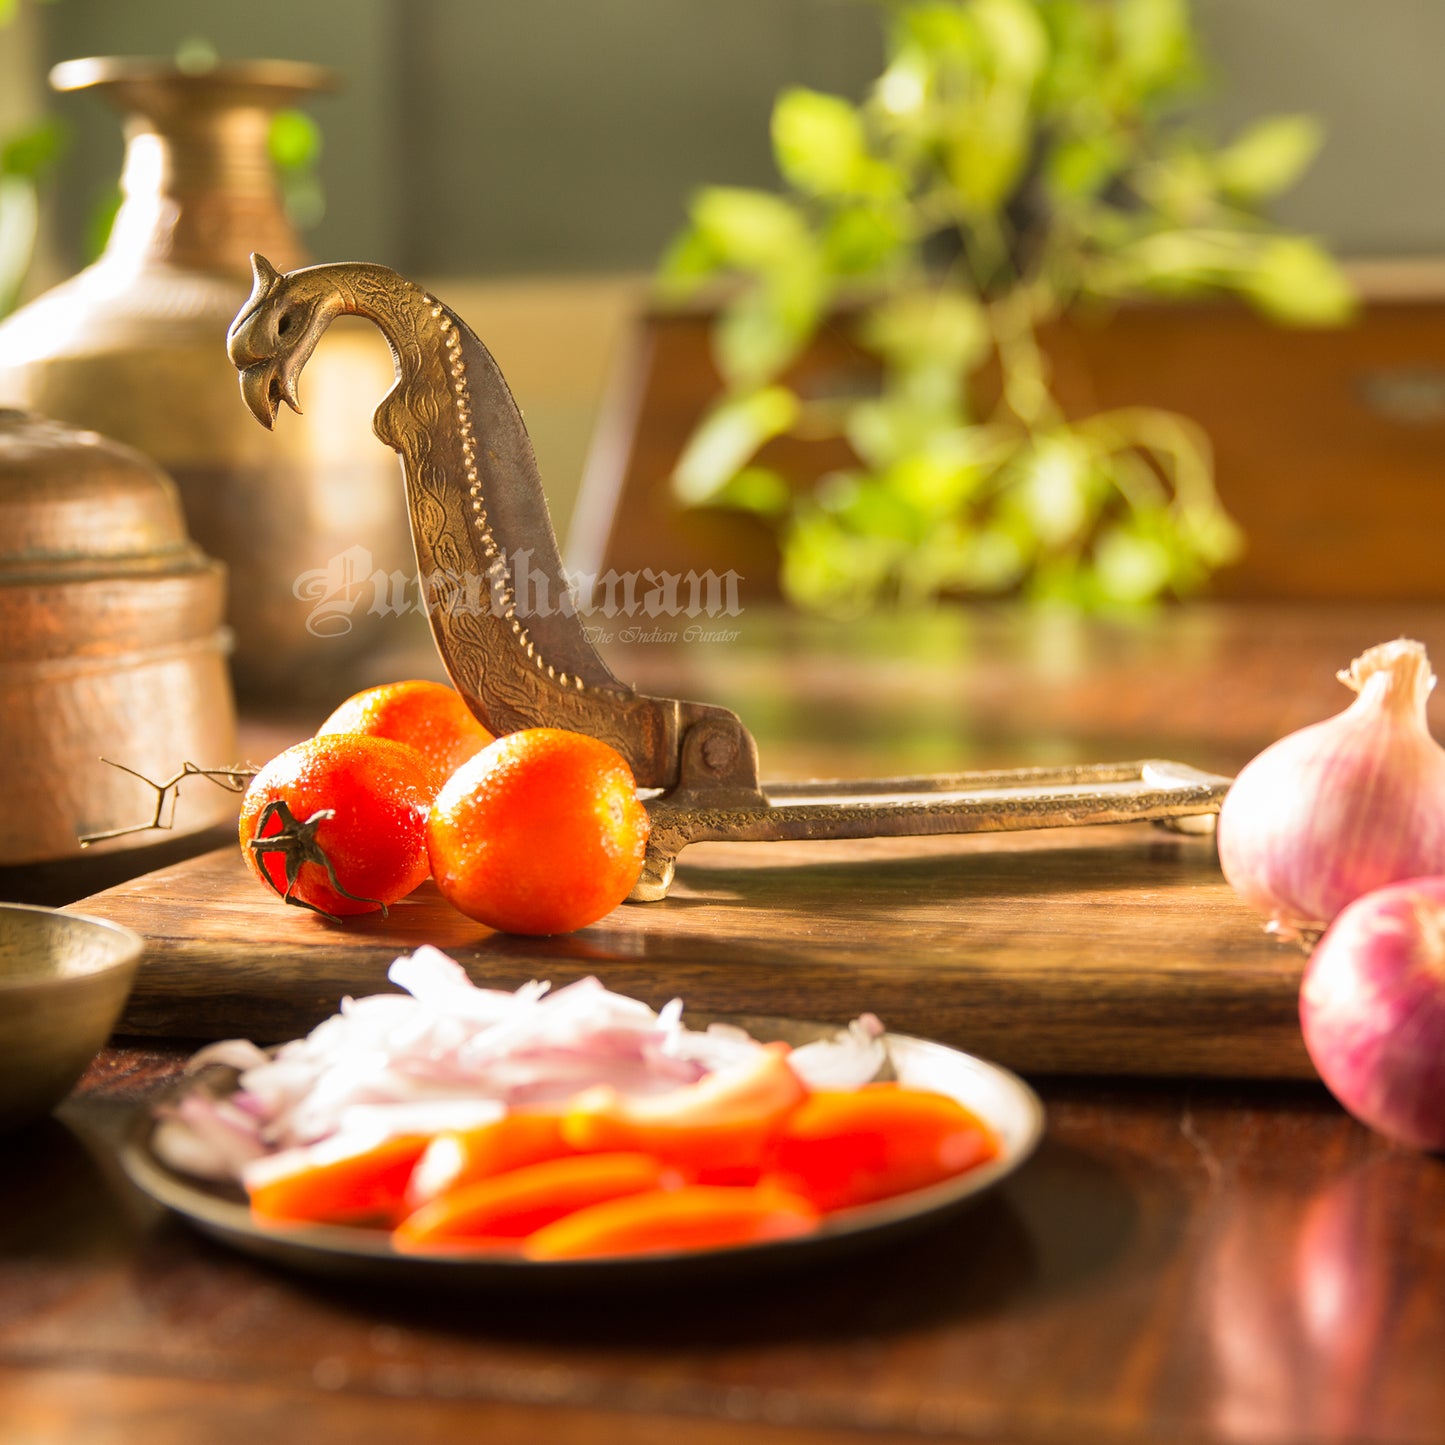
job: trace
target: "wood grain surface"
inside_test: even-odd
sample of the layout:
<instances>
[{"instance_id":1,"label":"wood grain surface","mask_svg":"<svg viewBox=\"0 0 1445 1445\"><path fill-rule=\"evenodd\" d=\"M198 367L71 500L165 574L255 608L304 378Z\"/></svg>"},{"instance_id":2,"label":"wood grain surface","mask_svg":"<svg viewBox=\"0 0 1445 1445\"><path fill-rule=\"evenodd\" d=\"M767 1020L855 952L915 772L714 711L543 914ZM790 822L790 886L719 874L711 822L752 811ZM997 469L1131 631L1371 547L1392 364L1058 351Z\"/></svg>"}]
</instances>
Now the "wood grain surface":
<instances>
[{"instance_id":1,"label":"wood grain surface","mask_svg":"<svg viewBox=\"0 0 1445 1445\"><path fill-rule=\"evenodd\" d=\"M428 938L456 950L480 982L596 974L658 1002L676 991L702 1006L840 1017L869 1006L893 1023L1023 1063L1048 1108L1048 1136L1030 1165L956 1221L838 1268L604 1300L419 1297L295 1279L209 1244L141 1198L117 1172L112 1142L183 1063L190 1040L121 1038L101 1056L57 1118L6 1142L0 1217L0 1438L7 1445L276 1445L495 1442L499 1445L850 1445L940 1438L1013 1445L1437 1445L1445 1433L1445 1159L1398 1150L1349 1119L1316 1083L1047 1076L1030 1059L1138 1050L1146 1015L1157 1053L1299 1062L1292 998L1301 956L1270 944L1222 884L1208 843L1132 827L1002 838L688 849L673 899L623 911L569 939L525 941L488 934L423 893L389 919L338 928L282 908L244 879L231 849L111 889L88 905L129 920L153 941L127 1027L284 1035L347 988L377 988L390 953ZM1405 632L1445 657L1445 611L1192 608L1126 627L977 611L942 614L904 634L749 618L753 645L627 647L614 661L631 681L737 707L758 733L770 771L791 777L1169 756L1228 773L1273 738L1343 705L1332 671L1368 644ZM257 758L313 727L322 715L249 731ZM378 680L412 674L406 662L377 658ZM245 968L232 967L238 936L252 948Z\"/></svg>"},{"instance_id":2,"label":"wood grain surface","mask_svg":"<svg viewBox=\"0 0 1445 1445\"><path fill-rule=\"evenodd\" d=\"M1014 1445L1435 1445L1445 1422L1445 1161L1397 1150L1353 1123L1315 1086L1043 1081L1049 1135L1032 1164L971 1210L933 1232L836 1266L688 1289L563 1300L526 1294L446 1297L322 1283L270 1270L203 1240L137 1195L116 1171L109 1145L129 1118L179 1066L185 1050L162 1045L111 1050L55 1121L7 1141L6 1208L0 1215L0 1436L10 1445L243 1445L327 1440L353 1445L453 1445L462 1440L608 1445L827 1445L943 1438Z\"/></svg>"},{"instance_id":3,"label":"wood grain surface","mask_svg":"<svg viewBox=\"0 0 1445 1445\"><path fill-rule=\"evenodd\" d=\"M624 906L593 927L565 937L530 939L493 933L453 910L430 884L381 917L338 925L282 904L254 882L235 849L224 849L132 881L74 905L142 932L148 950L121 1029L128 1033L204 1038L242 1035L269 1043L296 1036L331 1013L342 996L386 990L386 968L399 953L430 942L452 952L481 984L511 988L538 976L558 984L589 974L657 1006L676 995L698 1009L840 1020L871 1009L896 1030L936 1037L1025 1071L1314 1077L1299 1038L1296 998L1303 955L1269 940L1222 880L1210 838L1184 838L1142 824L975 837L761 845L700 845L685 852L672 896L660 903Z\"/></svg>"}]
</instances>

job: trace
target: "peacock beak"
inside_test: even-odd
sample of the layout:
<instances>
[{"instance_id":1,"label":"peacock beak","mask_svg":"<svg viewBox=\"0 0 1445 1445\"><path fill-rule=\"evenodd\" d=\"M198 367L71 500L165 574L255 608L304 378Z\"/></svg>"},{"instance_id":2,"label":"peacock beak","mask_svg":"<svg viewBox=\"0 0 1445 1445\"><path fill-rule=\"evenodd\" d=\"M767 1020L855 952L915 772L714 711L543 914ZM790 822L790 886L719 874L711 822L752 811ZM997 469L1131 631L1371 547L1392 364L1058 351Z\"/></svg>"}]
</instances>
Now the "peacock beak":
<instances>
[{"instance_id":1,"label":"peacock beak","mask_svg":"<svg viewBox=\"0 0 1445 1445\"><path fill-rule=\"evenodd\" d=\"M267 429L274 429L275 418L282 400L300 415L301 409L297 392L297 375L305 358L297 352L289 351L254 363L239 372L242 396L252 413Z\"/></svg>"},{"instance_id":2,"label":"peacock beak","mask_svg":"<svg viewBox=\"0 0 1445 1445\"><path fill-rule=\"evenodd\" d=\"M259 422L269 430L274 428L276 412L283 395L276 358L271 358L243 369L240 373L240 383L241 393L246 405Z\"/></svg>"}]
</instances>

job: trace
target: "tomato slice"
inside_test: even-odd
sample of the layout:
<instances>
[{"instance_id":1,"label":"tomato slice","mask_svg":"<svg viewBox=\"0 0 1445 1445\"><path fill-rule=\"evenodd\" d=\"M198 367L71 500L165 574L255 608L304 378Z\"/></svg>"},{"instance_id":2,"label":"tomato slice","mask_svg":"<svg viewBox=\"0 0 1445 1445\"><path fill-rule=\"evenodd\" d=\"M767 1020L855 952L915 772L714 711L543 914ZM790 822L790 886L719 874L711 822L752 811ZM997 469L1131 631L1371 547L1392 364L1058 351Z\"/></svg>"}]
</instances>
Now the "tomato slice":
<instances>
[{"instance_id":1,"label":"tomato slice","mask_svg":"<svg viewBox=\"0 0 1445 1445\"><path fill-rule=\"evenodd\" d=\"M785 1188L808 1198L821 1210L828 1211L872 1202L935 1184L993 1158L999 1150L995 1136L975 1115L949 1096L883 1082L849 1092L819 1091L787 1117L768 1154L767 1174Z\"/></svg>"},{"instance_id":2,"label":"tomato slice","mask_svg":"<svg viewBox=\"0 0 1445 1445\"><path fill-rule=\"evenodd\" d=\"M788 1045L769 1044L752 1060L714 1072L696 1083L655 1096L627 1099L606 1086L585 1091L575 1099L563 1122L563 1136L576 1149L634 1150L648 1153L681 1171L690 1181L707 1184L747 1184L757 1181L766 1146L787 1116L807 1098L807 1090L787 1063Z\"/></svg>"},{"instance_id":3,"label":"tomato slice","mask_svg":"<svg viewBox=\"0 0 1445 1445\"><path fill-rule=\"evenodd\" d=\"M813 1231L818 1224L818 1212L807 1200L777 1188L692 1185L681 1188L643 1193L582 1209L533 1233L523 1244L523 1255L538 1261L721 1248L792 1238Z\"/></svg>"},{"instance_id":4,"label":"tomato slice","mask_svg":"<svg viewBox=\"0 0 1445 1445\"><path fill-rule=\"evenodd\" d=\"M639 1153L573 1155L526 1166L454 1189L435 1198L400 1222L393 1234L393 1242L400 1251L417 1252L455 1247L515 1247L521 1239L576 1211L630 1195L656 1190L680 1181L657 1160Z\"/></svg>"},{"instance_id":5,"label":"tomato slice","mask_svg":"<svg viewBox=\"0 0 1445 1445\"><path fill-rule=\"evenodd\" d=\"M443 1131L430 1142L411 1177L407 1190L407 1205L413 1210L444 1193L464 1185L505 1172L578 1152L564 1140L561 1114L513 1112L476 1129Z\"/></svg>"},{"instance_id":6,"label":"tomato slice","mask_svg":"<svg viewBox=\"0 0 1445 1445\"><path fill-rule=\"evenodd\" d=\"M390 1225L405 1213L404 1197L409 1177L429 1141L425 1136L401 1135L360 1147L343 1140L290 1150L259 1162L248 1170L247 1190L253 1215L262 1222L294 1223L298 1222Z\"/></svg>"}]
</instances>

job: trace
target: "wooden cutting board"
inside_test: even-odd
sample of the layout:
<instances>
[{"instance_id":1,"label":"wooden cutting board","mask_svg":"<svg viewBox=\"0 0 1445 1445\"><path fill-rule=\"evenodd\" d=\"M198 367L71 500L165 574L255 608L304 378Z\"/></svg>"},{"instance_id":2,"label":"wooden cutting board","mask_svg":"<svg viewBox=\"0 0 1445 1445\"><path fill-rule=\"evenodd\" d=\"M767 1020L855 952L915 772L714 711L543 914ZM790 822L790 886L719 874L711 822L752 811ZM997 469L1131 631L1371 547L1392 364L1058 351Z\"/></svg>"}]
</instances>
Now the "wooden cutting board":
<instances>
[{"instance_id":1,"label":"wooden cutting board","mask_svg":"<svg viewBox=\"0 0 1445 1445\"><path fill-rule=\"evenodd\" d=\"M1303 954L1270 940L1222 880L1210 838L1186 838L1140 824L1005 835L791 844L709 844L687 849L667 901L621 908L594 927L556 938L528 939L494 933L454 911L429 883L390 913L337 925L281 903L248 877L238 852L228 848L149 874L76 903L73 910L109 918L146 936L148 948L121 1032L194 1038L246 1036L268 1044L298 1035L335 1010L340 997L384 990L391 959L425 941L454 954L478 983L511 989L534 977L560 984L588 974L656 1006L677 995L698 1010L839 1020L871 1009L895 1030L937 1038L1027 1072L1312 1078L1295 1014Z\"/></svg>"}]
</instances>

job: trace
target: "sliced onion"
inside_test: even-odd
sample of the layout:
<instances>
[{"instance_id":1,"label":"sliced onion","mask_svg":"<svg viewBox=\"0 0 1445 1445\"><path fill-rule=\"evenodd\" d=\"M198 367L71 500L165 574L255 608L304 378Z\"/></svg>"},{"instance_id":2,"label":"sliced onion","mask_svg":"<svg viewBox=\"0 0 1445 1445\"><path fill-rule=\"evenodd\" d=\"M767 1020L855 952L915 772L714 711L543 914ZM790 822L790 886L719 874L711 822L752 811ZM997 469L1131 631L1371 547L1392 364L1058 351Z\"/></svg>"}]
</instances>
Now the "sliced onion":
<instances>
[{"instance_id":1,"label":"sliced onion","mask_svg":"<svg viewBox=\"0 0 1445 1445\"><path fill-rule=\"evenodd\" d=\"M429 945L395 961L388 976L404 992L344 999L338 1013L270 1056L245 1040L229 1040L200 1051L191 1064L224 1063L240 1069L237 1091L221 1106L201 1088L168 1115L157 1146L174 1166L209 1177L235 1177L257 1156L413 1132L429 1133L483 1124L507 1107L550 1103L602 1085L624 1098L649 1099L695 1084L717 1072L750 1064L764 1046L741 1029L717 1023L700 1032L684 1027L679 999L658 1012L587 977L554 991L537 981L511 992L478 988L456 962ZM873 1077L885 1061L881 1024L869 1014L837 1039L806 1045L789 1056L801 1080L814 1088L853 1088Z\"/></svg>"},{"instance_id":2,"label":"sliced onion","mask_svg":"<svg viewBox=\"0 0 1445 1445\"><path fill-rule=\"evenodd\" d=\"M887 1051L883 1039L884 1027L873 1014L864 1014L850 1024L847 1030L832 1038L819 1040L793 1050L788 1061L802 1082L811 1090L854 1090L873 1079L887 1063Z\"/></svg>"}]
</instances>

